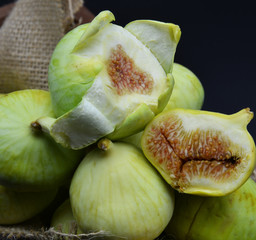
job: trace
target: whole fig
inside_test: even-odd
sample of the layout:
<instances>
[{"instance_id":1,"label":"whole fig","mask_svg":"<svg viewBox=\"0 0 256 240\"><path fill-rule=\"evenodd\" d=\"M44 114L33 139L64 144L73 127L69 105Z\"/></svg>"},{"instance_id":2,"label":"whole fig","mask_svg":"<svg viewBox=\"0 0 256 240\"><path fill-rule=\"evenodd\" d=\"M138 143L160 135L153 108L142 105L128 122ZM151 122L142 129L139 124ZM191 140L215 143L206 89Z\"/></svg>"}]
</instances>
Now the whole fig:
<instances>
[{"instance_id":1,"label":"whole fig","mask_svg":"<svg viewBox=\"0 0 256 240\"><path fill-rule=\"evenodd\" d=\"M52 217L51 222L51 227L52 227L57 231L68 234L81 234L82 232L78 227L77 223L73 215L69 199L66 199L55 211Z\"/></svg>"},{"instance_id":2,"label":"whole fig","mask_svg":"<svg viewBox=\"0 0 256 240\"><path fill-rule=\"evenodd\" d=\"M7 188L3 186L0 186L0 224L4 225L15 224L23 222L33 217L37 214L44 210L54 199L57 193L57 189L53 190L41 192L16 192Z\"/></svg>"},{"instance_id":3,"label":"whole fig","mask_svg":"<svg viewBox=\"0 0 256 240\"><path fill-rule=\"evenodd\" d=\"M104 139L99 142L100 149L96 149L87 154L77 169L72 180L70 190L70 198L72 210L80 229L84 232L96 232L101 231L106 232L106 235L112 239L121 239L152 240L159 236L167 225L171 218L174 206L173 191L146 159L140 150L130 144L117 142L113 143L108 139Z\"/></svg>"},{"instance_id":4,"label":"whole fig","mask_svg":"<svg viewBox=\"0 0 256 240\"><path fill-rule=\"evenodd\" d=\"M242 240L249 240L256 239L256 184L250 177L246 183L234 192L226 196L220 197L203 197L175 192L175 197L176 203L173 216L165 231L170 235L174 235L177 240Z\"/></svg>"},{"instance_id":5,"label":"whole fig","mask_svg":"<svg viewBox=\"0 0 256 240\"><path fill-rule=\"evenodd\" d=\"M51 117L55 116L52 109L51 100L49 92L41 90L30 89L28 90L22 90L10 93L0 99L0 184L19 191L45 191L57 188L62 185L71 178L74 171L83 156L83 151L76 151L64 148L58 144L45 133L36 121L38 118L47 116Z\"/></svg>"},{"instance_id":6,"label":"whole fig","mask_svg":"<svg viewBox=\"0 0 256 240\"><path fill-rule=\"evenodd\" d=\"M199 79L198 78L191 70L184 66L180 64L174 62L173 67L172 73L175 82L171 96L166 106L163 111L166 111L174 108L197 109L201 109L204 101L204 89Z\"/></svg>"}]
</instances>

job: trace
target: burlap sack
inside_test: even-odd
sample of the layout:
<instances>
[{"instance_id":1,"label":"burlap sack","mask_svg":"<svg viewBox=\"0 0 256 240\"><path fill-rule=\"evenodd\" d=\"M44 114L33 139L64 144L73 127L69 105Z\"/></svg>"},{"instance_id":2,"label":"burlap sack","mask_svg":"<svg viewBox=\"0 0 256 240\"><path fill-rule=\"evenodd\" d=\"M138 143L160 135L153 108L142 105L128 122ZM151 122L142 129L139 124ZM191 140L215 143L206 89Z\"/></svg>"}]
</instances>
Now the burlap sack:
<instances>
[{"instance_id":1,"label":"burlap sack","mask_svg":"<svg viewBox=\"0 0 256 240\"><path fill-rule=\"evenodd\" d=\"M72 26L74 18L74 13L78 11L83 4L83 0L19 0L6 20L0 30L0 92L10 92L16 90L32 88L43 89L48 90L48 85L47 76L49 60L56 45L60 39Z\"/></svg>"}]
</instances>

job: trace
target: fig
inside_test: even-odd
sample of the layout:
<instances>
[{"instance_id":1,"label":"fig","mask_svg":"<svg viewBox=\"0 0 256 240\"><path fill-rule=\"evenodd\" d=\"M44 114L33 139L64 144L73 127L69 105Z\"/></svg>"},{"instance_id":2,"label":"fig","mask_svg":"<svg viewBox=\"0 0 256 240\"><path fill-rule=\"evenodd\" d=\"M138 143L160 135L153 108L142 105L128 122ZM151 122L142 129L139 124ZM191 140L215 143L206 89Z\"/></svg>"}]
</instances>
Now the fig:
<instances>
[{"instance_id":1,"label":"fig","mask_svg":"<svg viewBox=\"0 0 256 240\"><path fill-rule=\"evenodd\" d=\"M57 193L57 189L41 192L16 192L12 190L0 185L0 224L3 225L16 224L21 223L35 216L46 208L54 199Z\"/></svg>"},{"instance_id":2,"label":"fig","mask_svg":"<svg viewBox=\"0 0 256 240\"><path fill-rule=\"evenodd\" d=\"M172 74L174 78L175 83L174 86L171 96L166 106L163 111L167 111L174 108L197 109L201 109L203 104L204 98L204 89L199 79L198 78L191 70L184 66L180 64L174 62L173 67Z\"/></svg>"},{"instance_id":3,"label":"fig","mask_svg":"<svg viewBox=\"0 0 256 240\"><path fill-rule=\"evenodd\" d=\"M34 121L43 116L55 117L52 109L50 96L49 92L41 90L30 90L22 90L10 93L1 99L0 104L0 184L18 191L42 191L54 189L63 184L71 178L75 169L83 157L83 151L76 151L64 148L49 137L49 135L43 132L40 126Z\"/></svg>"},{"instance_id":4,"label":"fig","mask_svg":"<svg viewBox=\"0 0 256 240\"><path fill-rule=\"evenodd\" d=\"M70 199L66 199L56 210L53 215L51 221L51 227L60 232L68 234L81 234L82 232L78 227L77 223L73 215L70 203Z\"/></svg>"},{"instance_id":5,"label":"fig","mask_svg":"<svg viewBox=\"0 0 256 240\"><path fill-rule=\"evenodd\" d=\"M173 190L164 180L146 159L141 150L130 144L118 142L112 142L107 139L102 139L98 144L99 148L93 150L87 154L78 167L71 181L70 194L71 207L75 218L79 226L83 232L96 232L100 231L105 232L114 239L119 238L143 240L154 239L164 230L171 218L174 205L174 195Z\"/></svg>"},{"instance_id":6,"label":"fig","mask_svg":"<svg viewBox=\"0 0 256 240\"><path fill-rule=\"evenodd\" d=\"M177 240L225 240L256 239L256 184L250 177L242 186L232 193L221 197L204 197L175 192L175 207L173 216L166 229L165 232L170 235L174 235Z\"/></svg>"},{"instance_id":7,"label":"fig","mask_svg":"<svg viewBox=\"0 0 256 240\"><path fill-rule=\"evenodd\" d=\"M181 192L193 194L217 196L225 195L234 191L239 187L250 177L255 165L255 143L246 128L253 117L253 114L248 107L234 114L229 115L207 111L183 109L175 109L160 113L148 124L143 133L141 143L143 152L149 161L157 168L160 173L171 186Z\"/></svg>"},{"instance_id":8,"label":"fig","mask_svg":"<svg viewBox=\"0 0 256 240\"><path fill-rule=\"evenodd\" d=\"M119 139L139 132L157 113L161 112L167 103L171 94L174 82L171 72L175 50L180 38L180 28L175 24L146 20L134 21L123 27L110 23L115 19L113 14L109 11L104 11L98 14L90 24L82 25L76 28L63 37L54 50L49 67L49 87L53 103L53 106L57 119L39 119L40 125L49 132L57 142L68 148L77 149L83 148L95 142L105 136L113 140Z\"/></svg>"}]
</instances>

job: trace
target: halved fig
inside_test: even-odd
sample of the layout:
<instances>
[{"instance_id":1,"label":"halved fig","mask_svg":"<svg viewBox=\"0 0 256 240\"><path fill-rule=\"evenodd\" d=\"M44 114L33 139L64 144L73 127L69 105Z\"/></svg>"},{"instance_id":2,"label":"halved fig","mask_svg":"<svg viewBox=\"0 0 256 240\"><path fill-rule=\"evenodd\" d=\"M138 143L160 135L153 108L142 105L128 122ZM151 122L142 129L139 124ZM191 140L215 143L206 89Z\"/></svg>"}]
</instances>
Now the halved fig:
<instances>
[{"instance_id":1,"label":"halved fig","mask_svg":"<svg viewBox=\"0 0 256 240\"><path fill-rule=\"evenodd\" d=\"M46 128L58 143L70 148L77 149L85 147L95 142L103 136L113 139L119 139L135 133L143 129L148 122L158 113L162 111L168 101L174 84L171 72L174 54L180 37L180 30L177 25L152 21L136 21L129 24L124 28L111 23L114 19L113 13L104 10L89 24L80 26L67 34L59 43L53 53L49 69L49 86L53 102L53 107L58 119L40 120L40 124Z\"/></svg>"},{"instance_id":2,"label":"halved fig","mask_svg":"<svg viewBox=\"0 0 256 240\"><path fill-rule=\"evenodd\" d=\"M242 185L250 176L255 166L255 145L253 140L246 128L253 117L253 114L248 108L231 115L227 115L218 113L196 110L176 109L162 113L155 117L145 129L143 134L141 143L143 151L150 162L154 165L169 184L178 191L192 194L221 196L232 192Z\"/></svg>"},{"instance_id":3,"label":"halved fig","mask_svg":"<svg viewBox=\"0 0 256 240\"><path fill-rule=\"evenodd\" d=\"M46 134L42 130L40 126L36 123L36 119L43 116L55 117L52 109L50 96L49 92L41 90L23 90L12 92L1 98L0 103L0 184L19 191L40 191L54 189L69 180L83 155L83 151L76 151L64 148L58 144Z\"/></svg>"}]
</instances>

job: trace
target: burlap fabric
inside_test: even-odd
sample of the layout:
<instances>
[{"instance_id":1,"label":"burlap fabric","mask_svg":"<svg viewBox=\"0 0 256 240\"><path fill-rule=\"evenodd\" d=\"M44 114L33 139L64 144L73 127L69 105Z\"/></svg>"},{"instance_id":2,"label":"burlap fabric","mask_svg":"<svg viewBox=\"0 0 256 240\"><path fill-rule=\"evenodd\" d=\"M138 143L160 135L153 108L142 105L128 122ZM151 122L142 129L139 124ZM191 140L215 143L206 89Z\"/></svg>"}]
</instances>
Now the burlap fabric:
<instances>
[{"instance_id":1,"label":"burlap fabric","mask_svg":"<svg viewBox=\"0 0 256 240\"><path fill-rule=\"evenodd\" d=\"M34 88L48 90L48 85L47 76L50 57L57 43L60 39L72 26L74 15L83 4L83 0L19 0L6 20L0 30L0 92L9 92L22 89L30 89Z\"/></svg>"}]
</instances>

